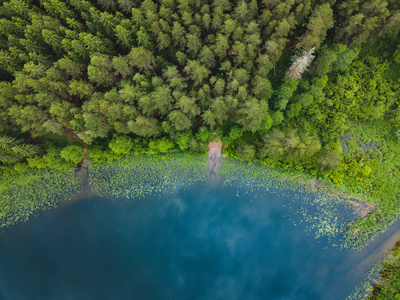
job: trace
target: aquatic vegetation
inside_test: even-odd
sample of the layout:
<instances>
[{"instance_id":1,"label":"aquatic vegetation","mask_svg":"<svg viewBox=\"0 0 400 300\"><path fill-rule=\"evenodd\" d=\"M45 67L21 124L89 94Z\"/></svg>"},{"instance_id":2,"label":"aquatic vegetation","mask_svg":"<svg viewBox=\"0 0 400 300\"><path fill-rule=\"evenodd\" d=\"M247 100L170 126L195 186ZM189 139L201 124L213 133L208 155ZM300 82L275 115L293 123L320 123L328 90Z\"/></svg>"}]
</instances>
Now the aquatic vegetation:
<instances>
[{"instance_id":1,"label":"aquatic vegetation","mask_svg":"<svg viewBox=\"0 0 400 300\"><path fill-rule=\"evenodd\" d=\"M293 218L304 225L306 231L318 238L328 238L337 247L363 248L379 231L373 232L367 227L363 232L356 235L352 234L356 225L371 219L372 214L360 219L356 211L359 207L330 186L322 182L314 183L311 175L303 177L304 173L294 169L281 169L268 167L260 164L254 164L248 165L235 159L225 158L222 162L219 180L223 185L228 185L239 190L244 187L250 192L256 192L259 196L266 192L282 195L292 198L292 204L287 206L289 218ZM175 153L171 153L167 156L157 155L131 155L127 156L119 155L108 155L106 159L95 159L90 164L90 174L89 178L92 191L102 196L108 196L118 199L137 199L152 195L160 195L164 193L173 193L209 178L206 158L197 156ZM56 171L32 170L27 173L27 178L16 185L14 176L14 182L10 184L3 183L3 187L13 186L17 188L3 188L2 209L2 227L6 227L14 224L20 220L27 220L30 214L37 210L55 206L59 202L62 195L69 195L81 189L83 182L77 179L70 180L71 176L67 171ZM89 153L89 159L93 155L97 157L94 153ZM61 191L65 185L65 194ZM9 196L8 203L5 199ZM212 180L218 180L218 176Z\"/></svg>"},{"instance_id":2,"label":"aquatic vegetation","mask_svg":"<svg viewBox=\"0 0 400 300\"><path fill-rule=\"evenodd\" d=\"M90 164L90 182L92 190L102 196L109 196L114 198L135 199L157 194L166 193L172 193L188 187L194 183L206 180L208 176L207 164L205 158L194 157L186 155L175 154L171 154L167 156L148 156L144 155L140 156L130 156L120 160L114 161L108 161L98 165L94 164Z\"/></svg>"},{"instance_id":3,"label":"aquatic vegetation","mask_svg":"<svg viewBox=\"0 0 400 300\"><path fill-rule=\"evenodd\" d=\"M400 241L396 243L394 248L380 263L380 273L381 277L379 282L369 287L370 296L367 298L371 300L386 299L399 299L400 295Z\"/></svg>"},{"instance_id":4,"label":"aquatic vegetation","mask_svg":"<svg viewBox=\"0 0 400 300\"><path fill-rule=\"evenodd\" d=\"M363 299L374 300L383 299L381 300L394 299L398 299L400 295L400 291L399 287L400 281L400 241L398 241L390 252L385 254L384 257L374 264L363 281L359 284L355 290L346 300L359 300Z\"/></svg>"},{"instance_id":5,"label":"aquatic vegetation","mask_svg":"<svg viewBox=\"0 0 400 300\"><path fill-rule=\"evenodd\" d=\"M357 207L349 199L338 193L338 191L333 191L331 186L326 186L321 181L317 188L307 183L310 179L303 177L299 171L291 170L285 170L267 167L260 164L254 164L248 165L233 159L225 158L222 163L220 176L222 184L238 188L245 187L250 191L259 193L260 196L266 192L278 194L285 197L290 197L292 200L291 204L287 206L288 212L287 217L302 223L306 231L316 238L325 238L332 242L333 247L359 249L361 243L356 239L349 239L346 235L349 229L349 223L357 219Z\"/></svg>"},{"instance_id":6,"label":"aquatic vegetation","mask_svg":"<svg viewBox=\"0 0 400 300\"><path fill-rule=\"evenodd\" d=\"M333 246L344 248L360 249L375 237L371 234L365 235L351 235L354 225L360 221L360 205L359 201L321 181L314 183L311 175L303 177L303 173L294 169L283 170L253 163L249 165L235 159L225 158L222 162L219 175L211 178L239 191L243 188L249 192L255 192L257 198L268 192L291 198L292 202L287 206L288 212L287 217L304 224L305 230L316 238L326 238L331 241ZM108 160L101 163L91 163L90 168L90 183L92 190L102 196L107 196L120 199L137 199L152 195L160 195L164 193L173 193L186 188L193 184L207 180L209 175L205 158L174 153L167 156L130 155L118 160ZM241 196L238 191L237 197Z\"/></svg>"},{"instance_id":7,"label":"aquatic vegetation","mask_svg":"<svg viewBox=\"0 0 400 300\"><path fill-rule=\"evenodd\" d=\"M268 192L290 200L284 204L287 210L286 217L296 226L301 226L307 234L318 239L325 239L332 247L358 249L366 245L372 239L361 236L349 235L353 224L362 220L370 220L373 212L360 219L359 207L340 191L322 181L316 182L312 181L313 177L293 168L284 169L274 168L258 163L247 164L238 160L225 157L221 163L220 173L210 177L206 158L187 154L171 153L167 155L134 155L124 156L120 154L91 162L89 168L89 178L91 189L97 194L118 200L141 199L150 196L160 196L167 193L174 193L210 179L236 190L237 197L245 196L243 192L262 199ZM0 185L1 196L0 217L2 230L19 222L25 221L39 210L54 207L62 201L69 199L82 188L83 183L81 179L72 177L69 171L28 170L24 176L11 177ZM376 278L377 268L374 268L359 291L360 296L372 277Z\"/></svg>"},{"instance_id":8,"label":"aquatic vegetation","mask_svg":"<svg viewBox=\"0 0 400 300\"><path fill-rule=\"evenodd\" d=\"M348 300L365 300L370 295L371 291L371 284L376 281L379 276L379 272L382 270L382 266L386 258L383 258L383 259L377 262L372 266L363 280L357 286L354 290L352 294L351 294L345 299Z\"/></svg>"},{"instance_id":9,"label":"aquatic vegetation","mask_svg":"<svg viewBox=\"0 0 400 300\"><path fill-rule=\"evenodd\" d=\"M399 5L393 0L343 1L193 1L75 1L44 1L6 0L0 4L0 171L0 230L26 219L36 211L53 206L81 189L83 181L70 175L78 163L90 160L90 183L95 192L117 198L135 199L182 189L208 178L205 158L175 154L179 150L204 155L209 141L220 138L225 146L222 153L246 161L249 166L227 158L223 163L219 177L221 183L234 187L247 187L250 191L271 192L293 198L293 204L288 206L288 216L299 216L303 226L317 238L327 238L341 247L361 249L400 216L400 100L400 83ZM251 161L278 167L268 169Z\"/></svg>"},{"instance_id":10,"label":"aquatic vegetation","mask_svg":"<svg viewBox=\"0 0 400 300\"><path fill-rule=\"evenodd\" d=\"M25 173L12 176L0 182L0 233L4 232L5 229L18 223L26 221L36 213L43 210L55 207L64 200L70 199L79 192L82 188L83 183L81 179L73 176L70 172L53 170L48 172L43 170L30 170Z\"/></svg>"}]
</instances>

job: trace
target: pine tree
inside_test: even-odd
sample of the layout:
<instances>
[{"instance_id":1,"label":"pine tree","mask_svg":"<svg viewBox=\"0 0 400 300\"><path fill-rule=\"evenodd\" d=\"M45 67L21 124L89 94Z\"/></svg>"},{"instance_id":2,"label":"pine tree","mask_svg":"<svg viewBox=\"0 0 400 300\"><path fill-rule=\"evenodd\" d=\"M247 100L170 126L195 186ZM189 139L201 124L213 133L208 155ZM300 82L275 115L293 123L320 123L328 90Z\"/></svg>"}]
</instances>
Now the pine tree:
<instances>
[{"instance_id":1,"label":"pine tree","mask_svg":"<svg viewBox=\"0 0 400 300\"><path fill-rule=\"evenodd\" d=\"M109 85L114 84L115 78L112 71L110 58L106 55L100 54L96 54L91 57L91 61L88 67L88 76L90 81L97 84L102 85Z\"/></svg>"},{"instance_id":2,"label":"pine tree","mask_svg":"<svg viewBox=\"0 0 400 300\"><path fill-rule=\"evenodd\" d=\"M276 110L281 110L281 111L285 110L285 109L295 90L297 89L298 81L292 78L288 78L280 87L276 92L276 94L274 106Z\"/></svg>"},{"instance_id":3,"label":"pine tree","mask_svg":"<svg viewBox=\"0 0 400 300\"><path fill-rule=\"evenodd\" d=\"M139 136L147 137L159 135L158 123L156 119L142 116L138 116L136 120L132 122L132 120L128 122L128 127L130 131Z\"/></svg>"},{"instance_id":4,"label":"pine tree","mask_svg":"<svg viewBox=\"0 0 400 300\"><path fill-rule=\"evenodd\" d=\"M173 110L175 111L170 112L168 116L168 118L176 131L183 131L191 127L192 124L190 120L186 115L181 112L177 110Z\"/></svg>"},{"instance_id":5,"label":"pine tree","mask_svg":"<svg viewBox=\"0 0 400 300\"><path fill-rule=\"evenodd\" d=\"M20 161L24 158L31 157L39 153L39 148L35 145L22 143L22 141L16 139L8 136L2 135L0 138L0 162L5 163L14 163Z\"/></svg>"},{"instance_id":6,"label":"pine tree","mask_svg":"<svg viewBox=\"0 0 400 300\"><path fill-rule=\"evenodd\" d=\"M246 101L242 107L238 111L237 122L243 126L243 130L248 131L255 132L260 128L262 124L265 119L268 112L268 106L267 102L263 101L259 101L255 98L251 98Z\"/></svg>"},{"instance_id":7,"label":"pine tree","mask_svg":"<svg viewBox=\"0 0 400 300\"><path fill-rule=\"evenodd\" d=\"M325 39L328 30L333 27L334 23L333 15L333 11L328 3L326 3L317 6L314 11L310 18L307 26L307 30L300 39L299 43L297 44L297 48L302 48L307 51L314 47L318 48L322 44Z\"/></svg>"}]
</instances>

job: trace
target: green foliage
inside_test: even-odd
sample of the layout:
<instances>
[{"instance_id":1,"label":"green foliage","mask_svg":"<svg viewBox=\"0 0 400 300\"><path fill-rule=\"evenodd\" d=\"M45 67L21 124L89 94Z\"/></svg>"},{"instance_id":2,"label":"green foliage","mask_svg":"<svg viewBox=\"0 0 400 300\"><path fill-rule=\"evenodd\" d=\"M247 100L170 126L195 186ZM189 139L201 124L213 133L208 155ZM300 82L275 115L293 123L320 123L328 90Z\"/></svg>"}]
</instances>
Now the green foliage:
<instances>
[{"instance_id":1,"label":"green foliage","mask_svg":"<svg viewBox=\"0 0 400 300\"><path fill-rule=\"evenodd\" d=\"M114 153L119 154L124 154L122 155L130 154L134 144L131 138L127 136L115 136L111 142L109 143L109 147Z\"/></svg>"},{"instance_id":2,"label":"green foliage","mask_svg":"<svg viewBox=\"0 0 400 300\"><path fill-rule=\"evenodd\" d=\"M318 164L319 168L322 173L329 173L339 171L341 168L341 162L343 158L341 154L336 150L332 149L324 149L318 156Z\"/></svg>"},{"instance_id":3,"label":"green foliage","mask_svg":"<svg viewBox=\"0 0 400 300\"><path fill-rule=\"evenodd\" d=\"M140 116L135 120L137 121L130 121L127 123L129 130L139 136L149 137L150 136L154 136L158 134L159 130L157 124L157 120L155 119L142 116Z\"/></svg>"},{"instance_id":4,"label":"green foliage","mask_svg":"<svg viewBox=\"0 0 400 300\"><path fill-rule=\"evenodd\" d=\"M232 116L237 105L220 102L209 111L204 110L217 96L229 96L233 99L238 99L242 115L249 113L256 107L253 97L260 101L267 101L273 93L267 75L280 55L287 40L295 35L301 37L296 45L307 47L321 44L331 23L332 11L341 11L340 7L307 3L307 9L293 11L290 4L283 10L275 4L267 8L259 8L255 1L224 5L221 11L211 13L207 3L198 8L205 12L202 17L193 17L191 12L198 4L186 3L184 10L175 8L175 4L159 5L144 3L140 10L128 1L101 1L100 6L108 12L101 11L88 2L72 2L67 4L53 0L44 2L42 6L28 5L23 1L17 5L5 2L2 35L10 46L1 50L5 68L11 72L23 70L26 75L24 79L26 96L36 96L47 85L53 90L40 98L56 99L64 82L71 89L62 91L62 98L71 107L79 108L100 87L107 90L114 85L126 85L121 80L130 79L139 75L149 77L165 68L175 67L176 75L167 79L170 90L166 87L152 92L149 86L135 93L131 100L136 102L138 97L142 99L139 114L147 116L160 113L164 116L169 115L178 131L192 127L193 118L204 114L206 123L213 127L221 124L221 120ZM49 131L62 134L60 126L48 119L52 117L47 114L47 106L35 103L41 109L34 112L38 116L34 122L25 114L17 118L17 111L34 111L34 107L26 107L32 100L19 101L22 106L10 110L16 124L37 137ZM87 143L97 137L103 137L107 123L95 121L95 116L85 114L86 127L77 135ZM264 122L254 121L255 117L245 118L238 116L233 120L248 130L255 132L262 127ZM66 122L61 122L62 126L75 128L80 115L75 108ZM112 120L107 120L117 133L129 132L127 121L115 124ZM178 100L184 95L189 95L202 110L191 105L190 114L186 104ZM55 82L47 72L53 66L61 72ZM209 81L212 77L219 78L214 87L209 87ZM201 32L209 32L211 28L216 34L205 37ZM176 56L171 54L175 49L166 51L172 44L176 49ZM125 13L132 14L132 19L120 13L118 9ZM216 59L223 60L220 67L216 65ZM27 87L35 86L33 94ZM266 54L260 54L266 44ZM12 19L16 14L21 19ZM282 109L286 100L279 105ZM67 82L70 77L76 81ZM80 100L69 96L79 96ZM99 126L102 130L92 130ZM179 114L180 108L185 116ZM30 126L24 124L31 122Z\"/></svg>"},{"instance_id":5,"label":"green foliage","mask_svg":"<svg viewBox=\"0 0 400 300\"><path fill-rule=\"evenodd\" d=\"M29 167L33 168L42 169L47 167L47 165L45 159L39 156L37 156L27 159Z\"/></svg>"},{"instance_id":6,"label":"green foliage","mask_svg":"<svg viewBox=\"0 0 400 300\"><path fill-rule=\"evenodd\" d=\"M256 150L254 145L244 144L240 146L239 146L237 150L237 154L240 160L251 162L254 157L255 159L256 154Z\"/></svg>"},{"instance_id":7,"label":"green foliage","mask_svg":"<svg viewBox=\"0 0 400 300\"><path fill-rule=\"evenodd\" d=\"M48 148L46 153L42 156L35 156L27 159L29 167L38 169L57 170L66 170L73 171L77 164L82 160L83 156L81 148L78 146L71 145L63 149L53 148Z\"/></svg>"},{"instance_id":8,"label":"green foliage","mask_svg":"<svg viewBox=\"0 0 400 300\"><path fill-rule=\"evenodd\" d=\"M92 165L98 165L107 161L112 161L119 158L119 156L115 153L109 150L110 149L105 150L100 146L93 146L88 149L87 154L90 161Z\"/></svg>"},{"instance_id":9,"label":"green foliage","mask_svg":"<svg viewBox=\"0 0 400 300\"><path fill-rule=\"evenodd\" d=\"M228 136L224 136L222 139L223 144L227 144L228 145L233 143L241 138L243 134L243 129L237 126L232 126L229 131L229 132Z\"/></svg>"},{"instance_id":10,"label":"green foliage","mask_svg":"<svg viewBox=\"0 0 400 300\"><path fill-rule=\"evenodd\" d=\"M102 85L111 85L114 81L114 79L111 67L111 62L108 56L102 54L92 55L90 64L88 67L88 76L90 81L97 84Z\"/></svg>"},{"instance_id":11,"label":"green foliage","mask_svg":"<svg viewBox=\"0 0 400 300\"><path fill-rule=\"evenodd\" d=\"M61 158L62 158L67 161L72 163L77 164L83 160L84 155L81 147L75 145L71 145L62 149L60 153Z\"/></svg>"},{"instance_id":12,"label":"green foliage","mask_svg":"<svg viewBox=\"0 0 400 300\"><path fill-rule=\"evenodd\" d=\"M265 101L258 101L255 97L246 102L244 106L238 110L238 123L243 126L243 130L250 131L254 133L262 126L268 115L268 103Z\"/></svg>"},{"instance_id":13,"label":"green foliage","mask_svg":"<svg viewBox=\"0 0 400 300\"><path fill-rule=\"evenodd\" d=\"M190 151L196 153L194 154L198 154L203 155L207 153L208 148L208 144L205 142L198 141L196 138L192 137L189 143L189 147Z\"/></svg>"},{"instance_id":14,"label":"green foliage","mask_svg":"<svg viewBox=\"0 0 400 300\"><path fill-rule=\"evenodd\" d=\"M400 297L400 242L397 242L394 248L388 256L384 260L382 264L382 270L380 273L380 279L377 283L372 286L372 293L366 298L370 300L387 299L399 299Z\"/></svg>"},{"instance_id":15,"label":"green foliage","mask_svg":"<svg viewBox=\"0 0 400 300\"><path fill-rule=\"evenodd\" d=\"M180 134L179 135L175 142L177 142L176 143L182 151L184 151L188 149L190 145L190 141L192 137L192 135L191 133L186 131Z\"/></svg>"},{"instance_id":16,"label":"green foliage","mask_svg":"<svg viewBox=\"0 0 400 300\"><path fill-rule=\"evenodd\" d=\"M18 163L14 164L14 170L17 172L22 174L28 171L29 169L29 168L28 164L24 163Z\"/></svg>"},{"instance_id":17,"label":"green foliage","mask_svg":"<svg viewBox=\"0 0 400 300\"><path fill-rule=\"evenodd\" d=\"M15 163L29 157L33 156L39 152L39 148L37 146L30 144L23 144L21 141L9 136L4 135L0 137L0 162L7 164L11 163Z\"/></svg>"},{"instance_id":18,"label":"green foliage","mask_svg":"<svg viewBox=\"0 0 400 300\"><path fill-rule=\"evenodd\" d=\"M346 128L346 120L373 120L382 118L388 111L395 109L397 105L395 96L398 92L399 86L393 83L389 75L389 61L380 58L369 56L365 56L356 60L347 68L347 62L337 60L332 66L332 71L333 75L313 79L312 85L307 86L307 93L303 93L294 98L302 105L302 110L299 114L299 118L310 118L317 128L323 141L327 143L331 142L344 135ZM343 73L335 73L334 71L345 70L347 70ZM350 53L347 49L342 53ZM394 113L389 116L395 118Z\"/></svg>"},{"instance_id":19,"label":"green foliage","mask_svg":"<svg viewBox=\"0 0 400 300\"><path fill-rule=\"evenodd\" d=\"M400 43L396 51L394 52L393 57L394 62L397 62L395 63L400 64Z\"/></svg>"},{"instance_id":20,"label":"green foliage","mask_svg":"<svg viewBox=\"0 0 400 300\"><path fill-rule=\"evenodd\" d=\"M282 123L282 122L284 119L284 114L280 111L276 111L271 113L273 124L272 122L272 126L277 126Z\"/></svg>"},{"instance_id":21,"label":"green foliage","mask_svg":"<svg viewBox=\"0 0 400 300\"><path fill-rule=\"evenodd\" d=\"M328 30L333 27L334 23L333 15L333 11L328 3L324 3L316 6L313 13L310 17L309 22L307 25L308 30L305 32L298 45L298 47L302 46L305 50L309 50L313 47L319 47L324 40L326 36Z\"/></svg>"},{"instance_id":22,"label":"green foliage","mask_svg":"<svg viewBox=\"0 0 400 300\"><path fill-rule=\"evenodd\" d=\"M275 127L271 132L264 135L262 139L263 141L260 151L261 158L268 157L274 160L280 160L297 161L312 156L321 149L321 145L318 140L307 135L300 134L295 130L292 129L288 130L281 130Z\"/></svg>"},{"instance_id":23,"label":"green foliage","mask_svg":"<svg viewBox=\"0 0 400 300\"><path fill-rule=\"evenodd\" d=\"M196 135L196 139L202 142L215 141L217 140L216 136L213 131L209 130L210 129L204 126L202 127L200 127L199 131Z\"/></svg>"},{"instance_id":24,"label":"green foliage","mask_svg":"<svg viewBox=\"0 0 400 300\"><path fill-rule=\"evenodd\" d=\"M168 120L173 128L166 135L173 140L180 131L191 130L193 135L202 125L216 131L226 120L256 135L282 123L284 115L289 119L303 118L302 112L307 111L322 123L326 121L326 112L320 112L312 104L321 104L326 88L316 84L300 92L307 96L296 100L296 81L288 79L284 83L280 82L290 59L292 48L307 50L323 45L313 68L317 76L346 71L358 54L359 48L349 46L358 45L373 36L391 39L398 33L397 26L400 20L397 6L390 1L376 0L348 5L342 0L323 3L307 0L298 5L289 1L283 3L273 2L263 6L256 1L223 2L218 4L187 2L183 3L155 3L149 0L138 4L125 0L114 1L102 0L95 5L90 2L47 0L42 3L11 0L1 4L1 67L10 79L12 91L7 91L1 102L0 115L7 127L15 126L34 137L39 137L50 132L71 138L71 131L76 131L73 138L89 144L98 138L104 138L116 134L133 134L140 137L154 137L160 134L161 124ZM389 107L375 104L370 114L380 115ZM332 116L332 123L340 127L343 116ZM331 39L323 46L328 31L331 27ZM269 107L284 114L268 112ZM397 61L397 51L392 60ZM349 87L340 87L343 91Z\"/></svg>"},{"instance_id":25,"label":"green foliage","mask_svg":"<svg viewBox=\"0 0 400 300\"><path fill-rule=\"evenodd\" d=\"M149 143L149 148L147 152L149 154L167 153L171 151L174 147L175 146L174 142L164 137L164 138L159 139L155 140L151 140Z\"/></svg>"},{"instance_id":26,"label":"green foliage","mask_svg":"<svg viewBox=\"0 0 400 300\"><path fill-rule=\"evenodd\" d=\"M203 154L207 152L207 143L219 138L230 147L222 149L226 154L248 161L261 159L263 163L296 170L334 183L347 192L368 193L380 207L373 217L350 224L349 237L360 226L360 237L367 240L398 214L398 148L400 129L399 37L400 17L398 2L385 0L347 1L236 1L197 2L193 1L144 1L136 3L127 0L71 1L46 0L42 1L9 0L0 2L0 168L4 174L37 172L71 171L83 158L81 148L85 147L92 164L108 163L127 154L142 154L171 153L177 144L182 151ZM288 70L296 73L289 64L294 55L292 49L309 51L315 47L316 55L309 72L300 72L302 77L283 79ZM46 138L55 135L66 142L62 144Z\"/></svg>"},{"instance_id":27,"label":"green foliage","mask_svg":"<svg viewBox=\"0 0 400 300\"><path fill-rule=\"evenodd\" d=\"M297 89L298 81L292 78L288 78L280 87L278 91L276 93L276 99L274 104L274 108L277 110L285 110L286 107L289 101L293 94L296 90Z\"/></svg>"}]
</instances>

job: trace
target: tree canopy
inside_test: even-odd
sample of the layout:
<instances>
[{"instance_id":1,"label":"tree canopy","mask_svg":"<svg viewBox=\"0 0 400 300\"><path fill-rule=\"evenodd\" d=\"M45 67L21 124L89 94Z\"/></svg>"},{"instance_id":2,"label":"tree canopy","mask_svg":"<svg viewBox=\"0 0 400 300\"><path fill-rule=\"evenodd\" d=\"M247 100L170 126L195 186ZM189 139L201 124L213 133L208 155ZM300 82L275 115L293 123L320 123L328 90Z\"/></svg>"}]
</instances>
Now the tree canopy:
<instances>
[{"instance_id":1,"label":"tree canopy","mask_svg":"<svg viewBox=\"0 0 400 300\"><path fill-rule=\"evenodd\" d=\"M399 118L397 74L390 64L400 64L399 51L400 6L394 0L371 0L360 2L295 0L273 1L176 1L154 0L135 1L93 0L44 1L8 0L0 3L0 136L16 143L2 146L2 165L30 158L32 163L37 155L46 155L48 147L62 151L58 158L71 163L79 162L82 154L78 149L100 143L119 155L133 153L145 148L152 153L178 149L197 152L205 150L204 143L218 136L229 145L227 152L244 160L255 159L301 164L307 161L307 167L323 173L337 172L341 154L334 150L349 121L370 121L385 117L395 123ZM384 41L392 45L385 55L358 55L368 44ZM42 140L54 140L56 136L68 140L72 147L40 144Z\"/></svg>"}]
</instances>

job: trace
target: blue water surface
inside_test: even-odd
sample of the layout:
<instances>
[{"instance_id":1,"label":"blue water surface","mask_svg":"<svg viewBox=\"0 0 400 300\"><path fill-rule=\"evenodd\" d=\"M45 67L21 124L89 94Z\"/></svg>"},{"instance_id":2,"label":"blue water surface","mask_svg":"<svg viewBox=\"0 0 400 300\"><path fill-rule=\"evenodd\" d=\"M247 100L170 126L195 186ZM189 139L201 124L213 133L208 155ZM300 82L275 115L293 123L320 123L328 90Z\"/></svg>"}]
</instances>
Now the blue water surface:
<instances>
[{"instance_id":1,"label":"blue water surface","mask_svg":"<svg viewBox=\"0 0 400 300\"><path fill-rule=\"evenodd\" d=\"M312 234L306 234L302 224L295 226L292 218L288 215L287 204L296 205L294 198L265 193L256 197L254 193L241 190L241 197L236 188L199 184L179 193L129 201L96 197L69 202L56 209L43 212L36 218L8 230L0 239L0 298L5 300L44 299L267 299L342 299L352 292L356 285L365 276L370 265L361 264L369 253L341 250L332 246L332 241L314 238Z\"/></svg>"}]
</instances>

